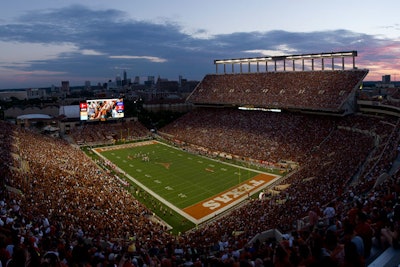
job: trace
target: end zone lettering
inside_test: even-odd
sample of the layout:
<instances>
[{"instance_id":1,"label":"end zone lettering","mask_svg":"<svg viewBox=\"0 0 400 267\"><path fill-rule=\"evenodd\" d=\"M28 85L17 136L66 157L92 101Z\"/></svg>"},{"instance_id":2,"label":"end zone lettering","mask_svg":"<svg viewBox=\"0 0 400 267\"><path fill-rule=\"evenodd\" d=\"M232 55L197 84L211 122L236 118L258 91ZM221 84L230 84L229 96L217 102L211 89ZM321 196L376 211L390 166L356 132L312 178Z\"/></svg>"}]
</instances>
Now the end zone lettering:
<instances>
[{"instance_id":1,"label":"end zone lettering","mask_svg":"<svg viewBox=\"0 0 400 267\"><path fill-rule=\"evenodd\" d=\"M219 208L221 205L225 205L239 197L240 197L246 194L253 189L258 187L266 182L267 181L261 180L251 180L246 183L240 186L222 194L216 197L211 200L207 201L202 204L203 207L208 208L212 210Z\"/></svg>"},{"instance_id":2,"label":"end zone lettering","mask_svg":"<svg viewBox=\"0 0 400 267\"><path fill-rule=\"evenodd\" d=\"M196 220L199 220L196 223L206 220L214 213L216 214L222 211L231 205L235 205L235 203L245 199L247 195L251 195L257 191L262 189L266 187L272 181L278 177L274 175L264 173L260 173L246 181L245 181L227 190L183 209L184 212Z\"/></svg>"}]
</instances>

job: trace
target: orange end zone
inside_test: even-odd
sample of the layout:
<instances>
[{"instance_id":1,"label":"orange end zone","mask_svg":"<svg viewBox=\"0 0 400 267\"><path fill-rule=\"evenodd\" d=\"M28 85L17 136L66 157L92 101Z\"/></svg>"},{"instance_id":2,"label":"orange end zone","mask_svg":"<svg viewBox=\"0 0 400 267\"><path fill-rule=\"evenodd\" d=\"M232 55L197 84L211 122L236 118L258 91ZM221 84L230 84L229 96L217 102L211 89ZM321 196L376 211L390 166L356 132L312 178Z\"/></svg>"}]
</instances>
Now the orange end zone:
<instances>
[{"instance_id":1,"label":"orange end zone","mask_svg":"<svg viewBox=\"0 0 400 267\"><path fill-rule=\"evenodd\" d=\"M236 200L242 197L246 196L251 192L256 191L266 186L268 182L269 182L276 178L276 176L265 174L258 174L258 175L249 180L246 181L218 195L209 198L205 200L188 207L184 208L183 211L194 218L198 220L224 208Z\"/></svg>"}]
</instances>

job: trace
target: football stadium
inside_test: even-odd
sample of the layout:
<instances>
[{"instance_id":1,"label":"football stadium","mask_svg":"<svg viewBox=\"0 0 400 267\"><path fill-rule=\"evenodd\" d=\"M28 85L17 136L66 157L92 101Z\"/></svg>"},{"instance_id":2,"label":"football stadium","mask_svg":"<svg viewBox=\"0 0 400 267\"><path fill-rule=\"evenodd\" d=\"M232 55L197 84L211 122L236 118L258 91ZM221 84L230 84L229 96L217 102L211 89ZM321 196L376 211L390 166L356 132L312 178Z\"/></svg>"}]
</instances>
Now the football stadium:
<instances>
[{"instance_id":1,"label":"football stadium","mask_svg":"<svg viewBox=\"0 0 400 267\"><path fill-rule=\"evenodd\" d=\"M4 267L9 258L27 257L33 262L47 259L49 266L315 266L393 266L399 262L400 235L400 108L395 105L363 101L363 82L369 70L356 67L357 50L339 52L215 60L216 74L206 74L187 99L193 109L162 128L152 131L134 119L125 119L123 99L98 99L80 103L80 116L84 122L61 139L45 135L1 120L1 159L2 187L0 227L2 231L0 260Z\"/></svg>"}]
</instances>

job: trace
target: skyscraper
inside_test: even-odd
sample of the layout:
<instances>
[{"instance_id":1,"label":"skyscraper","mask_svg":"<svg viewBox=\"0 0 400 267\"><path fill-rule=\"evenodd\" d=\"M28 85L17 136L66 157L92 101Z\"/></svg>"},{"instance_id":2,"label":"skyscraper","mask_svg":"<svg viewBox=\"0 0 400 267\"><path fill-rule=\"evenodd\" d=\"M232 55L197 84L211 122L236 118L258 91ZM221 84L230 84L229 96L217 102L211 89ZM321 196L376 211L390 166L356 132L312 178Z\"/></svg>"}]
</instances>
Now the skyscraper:
<instances>
[{"instance_id":1,"label":"skyscraper","mask_svg":"<svg viewBox=\"0 0 400 267\"><path fill-rule=\"evenodd\" d=\"M70 93L70 88L69 81L62 81L61 84L61 91L67 94L68 96Z\"/></svg>"}]
</instances>

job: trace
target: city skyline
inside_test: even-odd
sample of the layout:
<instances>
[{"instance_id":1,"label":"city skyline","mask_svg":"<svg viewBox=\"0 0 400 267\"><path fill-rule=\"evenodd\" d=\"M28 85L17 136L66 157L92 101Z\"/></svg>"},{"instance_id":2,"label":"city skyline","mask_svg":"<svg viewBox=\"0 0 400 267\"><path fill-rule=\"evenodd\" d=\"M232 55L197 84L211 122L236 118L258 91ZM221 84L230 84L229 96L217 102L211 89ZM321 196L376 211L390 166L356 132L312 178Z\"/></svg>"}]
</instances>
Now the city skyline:
<instances>
[{"instance_id":1,"label":"city skyline","mask_svg":"<svg viewBox=\"0 0 400 267\"><path fill-rule=\"evenodd\" d=\"M64 80L68 80L72 86L81 85L88 81L92 84L102 83L128 72L129 78L153 76L176 80L181 76L189 80L201 80L206 74L215 73L214 59L269 56L357 50L356 66L371 70L365 80L381 80L383 75L391 75L393 81L397 81L397 73L400 69L400 42L399 35L400 24L396 22L398 1L383 0L377 5L375 1L336 1L332 3L322 3L311 0L299 1L288 0L280 1L267 1L257 0L245 2L219 1L189 1L175 0L169 1L153 0L140 2L124 0L110 2L105 0L61 1L40 0L30 3L20 0L4 2L0 20L0 89L57 86Z\"/></svg>"}]
</instances>

